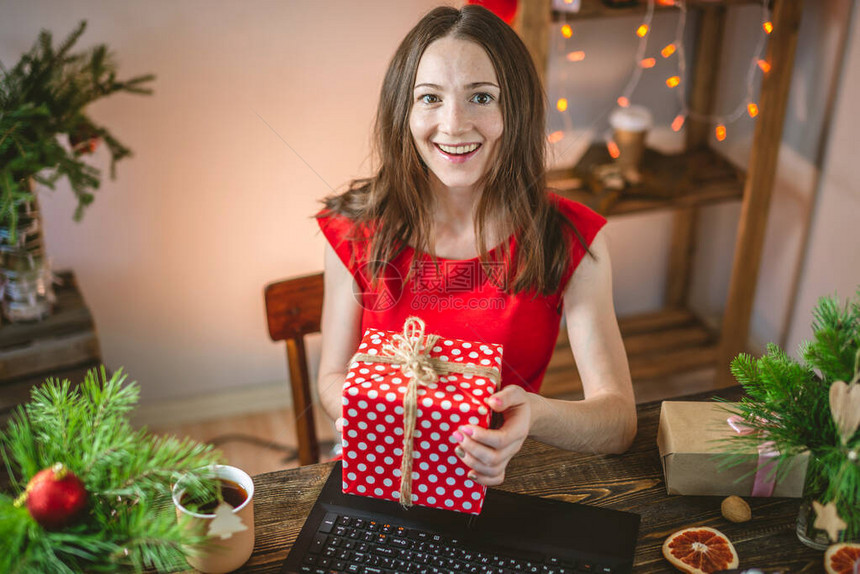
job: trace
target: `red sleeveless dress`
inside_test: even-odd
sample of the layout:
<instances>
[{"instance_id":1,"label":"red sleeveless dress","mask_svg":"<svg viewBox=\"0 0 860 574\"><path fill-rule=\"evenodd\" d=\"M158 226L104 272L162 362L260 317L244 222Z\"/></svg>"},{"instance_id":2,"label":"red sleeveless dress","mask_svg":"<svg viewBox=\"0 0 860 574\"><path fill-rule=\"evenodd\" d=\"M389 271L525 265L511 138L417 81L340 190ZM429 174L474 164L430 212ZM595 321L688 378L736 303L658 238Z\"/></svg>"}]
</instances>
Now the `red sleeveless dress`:
<instances>
[{"instance_id":1,"label":"red sleeveless dress","mask_svg":"<svg viewBox=\"0 0 860 574\"><path fill-rule=\"evenodd\" d=\"M477 258L466 260L437 259L438 269L429 255L407 247L388 265L376 288L371 288L366 270L368 252L365 238L355 238L354 222L343 216L324 210L318 214L318 223L325 237L356 280L359 292L355 294L362 307L362 332L371 327L400 333L406 319L412 315L423 319L426 325L425 333L470 341L503 344L502 386L516 384L531 392L538 392L557 340L562 310L563 293L569 279L586 252L570 229L571 261L558 290L550 295L527 293L512 294L506 291L502 280L490 281ZM550 199L573 224L588 245L606 222L605 218L580 204L550 193ZM500 264L489 269L500 278L507 276ZM509 238L511 254L517 249L515 237Z\"/></svg>"}]
</instances>

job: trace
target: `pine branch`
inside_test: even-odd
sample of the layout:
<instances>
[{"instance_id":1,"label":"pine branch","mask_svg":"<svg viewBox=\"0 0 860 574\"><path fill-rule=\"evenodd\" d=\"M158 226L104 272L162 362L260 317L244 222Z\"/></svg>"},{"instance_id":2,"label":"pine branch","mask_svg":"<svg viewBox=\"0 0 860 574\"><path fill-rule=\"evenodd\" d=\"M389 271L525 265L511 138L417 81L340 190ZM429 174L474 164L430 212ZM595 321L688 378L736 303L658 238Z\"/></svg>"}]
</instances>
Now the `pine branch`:
<instances>
[{"instance_id":1,"label":"pine branch","mask_svg":"<svg viewBox=\"0 0 860 574\"><path fill-rule=\"evenodd\" d=\"M761 390L757 384L759 377L756 359L750 355L742 353L733 360L730 365L730 369L737 382L742 385L747 393L751 396L760 400L762 398L761 394Z\"/></svg>"},{"instance_id":2,"label":"pine branch","mask_svg":"<svg viewBox=\"0 0 860 574\"><path fill-rule=\"evenodd\" d=\"M803 356L805 361L820 372L824 381L830 383L837 380L850 381L854 375L856 351L860 343L860 314L857 310L857 306L848 304L842 305L836 297L822 297L813 312L813 340L806 346Z\"/></svg>"},{"instance_id":3,"label":"pine branch","mask_svg":"<svg viewBox=\"0 0 860 574\"><path fill-rule=\"evenodd\" d=\"M117 79L116 64L106 46L102 43L87 51L72 52L86 28L86 22L81 22L55 50L51 33L43 30L32 48L10 70L0 64L3 73L0 78L0 167L2 194L0 201L0 224L7 225L13 242L16 236L18 223L15 208L20 202L30 200L28 180L32 178L51 187L58 178L67 177L78 202L74 220L80 220L86 208L94 199L92 191L98 188L101 180L101 172L83 161L79 150L67 149L59 143L58 136L79 134L85 128L105 141L111 154L110 176L115 178L117 162L131 155L130 150L122 144L105 127L96 125L86 116L85 111L90 104L115 93L150 94L154 75L143 75L124 80ZM54 170L51 175L39 175L45 170Z\"/></svg>"},{"instance_id":4,"label":"pine branch","mask_svg":"<svg viewBox=\"0 0 860 574\"><path fill-rule=\"evenodd\" d=\"M123 82L117 82L117 91L123 91L136 94L149 95L153 93L152 87L143 87L143 84L148 84L155 80L155 75L151 74L147 74L130 79Z\"/></svg>"},{"instance_id":5,"label":"pine branch","mask_svg":"<svg viewBox=\"0 0 860 574\"><path fill-rule=\"evenodd\" d=\"M147 568L153 568L159 571L172 571L185 565L183 556L186 551L183 547L190 548L205 544L206 539L182 527L176 519L172 509L165 506L157 515L159 520L152 520L152 511L144 512L139 509L124 515L123 529L130 533L129 537L121 542L124 556L115 558L120 562L128 564L136 570Z\"/></svg>"},{"instance_id":6,"label":"pine branch","mask_svg":"<svg viewBox=\"0 0 860 574\"><path fill-rule=\"evenodd\" d=\"M4 462L11 480L18 491L22 490L20 484L23 477L31 477L42 468L39 463L44 457L41 453L41 448L30 425L29 421L20 409L15 418L8 423L2 446Z\"/></svg>"},{"instance_id":7,"label":"pine branch","mask_svg":"<svg viewBox=\"0 0 860 574\"><path fill-rule=\"evenodd\" d=\"M126 383L126 377L121 371L109 376L103 370L90 372L78 388L73 388L68 381L49 381L32 392L31 401L15 415L0 440L5 461L12 477L16 497L34 473L56 462L62 462L82 480L89 495L88 512L78 522L57 532L43 530L24 508L14 508L12 496L0 495L0 557L0 572L113 572L120 568L142 571L150 567L164 572L183 563L183 550L202 543L202 537L179 526L172 508L171 487L181 476L215 489L207 469L221 458L211 446L173 438L154 437L143 430L133 430L127 416L137 403L139 392L136 383Z\"/></svg>"},{"instance_id":8,"label":"pine branch","mask_svg":"<svg viewBox=\"0 0 860 574\"><path fill-rule=\"evenodd\" d=\"M813 338L799 346L801 361L795 360L775 345L768 345L766 354L758 359L742 354L732 360L731 371L747 394L729 410L742 417L745 425L753 429L753 434L723 440L727 454L722 462L724 466L733 466L749 461L748 453L764 440L773 440L779 453L777 457L777 476L789 467L790 458L808 449L810 455L805 490L818 498L820 502L836 501L841 518L849 524L847 532L848 539L860 537L860 468L856 455L860 447L860 433L856 433L844 446L831 413L829 392L832 383L839 380L849 382L860 378L860 287L854 300L843 304L835 297L822 297L813 311Z\"/></svg>"},{"instance_id":9,"label":"pine branch","mask_svg":"<svg viewBox=\"0 0 860 574\"><path fill-rule=\"evenodd\" d=\"M58 52L57 50L56 58L64 58L82 35L85 31L87 26L87 21L81 21L75 30L73 30L60 46ZM42 32L46 37L46 41L41 44L47 47L49 53L51 49L51 33L47 31Z\"/></svg>"},{"instance_id":10,"label":"pine branch","mask_svg":"<svg viewBox=\"0 0 860 574\"><path fill-rule=\"evenodd\" d=\"M13 549L24 548L29 524L28 515L25 509L15 508L10 497L0 494L0 572L8 572L12 570L12 565L16 560Z\"/></svg>"}]
</instances>

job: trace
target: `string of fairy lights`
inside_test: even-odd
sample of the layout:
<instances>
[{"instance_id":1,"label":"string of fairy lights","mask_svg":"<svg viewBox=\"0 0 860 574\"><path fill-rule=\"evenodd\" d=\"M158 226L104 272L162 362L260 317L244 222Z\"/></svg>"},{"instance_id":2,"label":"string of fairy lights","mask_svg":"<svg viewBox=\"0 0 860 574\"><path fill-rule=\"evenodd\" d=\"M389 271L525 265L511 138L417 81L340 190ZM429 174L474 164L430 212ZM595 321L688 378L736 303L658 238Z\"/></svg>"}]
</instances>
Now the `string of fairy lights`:
<instances>
[{"instance_id":1,"label":"string of fairy lights","mask_svg":"<svg viewBox=\"0 0 860 574\"><path fill-rule=\"evenodd\" d=\"M769 74L772 65L762 57L769 35L774 31L767 0L761 0L761 36L752 54L746 77L746 92L730 113L715 115L705 115L690 109L687 103L685 89L687 78L686 54L683 41L687 23L687 9L686 0L649 0L642 22L633 30L639 40L633 70L625 86L616 100L618 107L629 108L635 91L643 75L654 69L659 58L675 61L675 72L664 79L666 88L674 91L678 101L679 111L671 123L671 129L677 133L682 129L688 118L714 125L714 136L718 142L725 140L727 135L727 126L746 115L754 119L761 110L755 99L757 74ZM651 34L655 5L675 7L679 13L673 41L663 46L657 51L651 52L648 45ZM574 29L564 16L560 27L556 28L557 39L563 43L567 63L581 62L587 57L584 50L568 50L565 42L574 37ZM558 97L555 102L555 109L565 117L565 123L570 125L570 119L567 115L568 101L567 97ZM548 134L548 142L556 143L565 138L564 132L559 130ZM609 137L606 142L611 156L617 157L619 149ZM594 123L601 120L605 114L601 114Z\"/></svg>"}]
</instances>

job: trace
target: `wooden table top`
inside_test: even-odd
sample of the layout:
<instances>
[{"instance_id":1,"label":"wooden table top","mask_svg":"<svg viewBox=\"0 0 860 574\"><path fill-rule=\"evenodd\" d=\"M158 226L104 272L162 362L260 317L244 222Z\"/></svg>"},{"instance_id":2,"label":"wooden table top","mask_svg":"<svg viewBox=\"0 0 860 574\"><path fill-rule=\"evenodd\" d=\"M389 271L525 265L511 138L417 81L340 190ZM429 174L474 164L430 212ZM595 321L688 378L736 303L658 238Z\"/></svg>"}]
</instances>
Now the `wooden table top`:
<instances>
[{"instance_id":1,"label":"wooden table top","mask_svg":"<svg viewBox=\"0 0 860 574\"><path fill-rule=\"evenodd\" d=\"M739 524L731 523L720 515L721 497L689 496L670 496L666 494L656 439L660 408L660 401L638 406L639 431L633 446L624 455L595 455L571 453L529 440L509 465L506 480L501 489L538 496L634 512L642 516L633 572L678 572L662 557L661 546L667 536L683 527L708 526L719 529L731 539L739 554L741 567L771 568L793 573L823 572L823 554L801 544L795 535L795 525L800 499L776 498L747 498L752 510L753 520ZM251 559L239 572L260 573L278 573L333 465L325 463L255 476L256 547ZM736 387L716 393L707 393L684 398L688 400L704 400L715 394L734 400L740 395L740 388Z\"/></svg>"}]
</instances>

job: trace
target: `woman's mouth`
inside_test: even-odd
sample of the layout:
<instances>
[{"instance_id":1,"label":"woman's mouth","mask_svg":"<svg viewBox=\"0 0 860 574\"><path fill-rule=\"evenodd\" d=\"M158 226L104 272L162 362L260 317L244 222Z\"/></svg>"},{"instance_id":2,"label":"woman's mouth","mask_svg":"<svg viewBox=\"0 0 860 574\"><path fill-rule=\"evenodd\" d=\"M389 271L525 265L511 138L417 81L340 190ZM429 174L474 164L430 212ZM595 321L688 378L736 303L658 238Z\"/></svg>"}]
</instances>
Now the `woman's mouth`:
<instances>
[{"instance_id":1,"label":"woman's mouth","mask_svg":"<svg viewBox=\"0 0 860 574\"><path fill-rule=\"evenodd\" d=\"M435 146L445 158L452 162L459 163L467 160L474 155L481 146L481 143L474 143L458 145L451 145L435 143Z\"/></svg>"}]
</instances>

